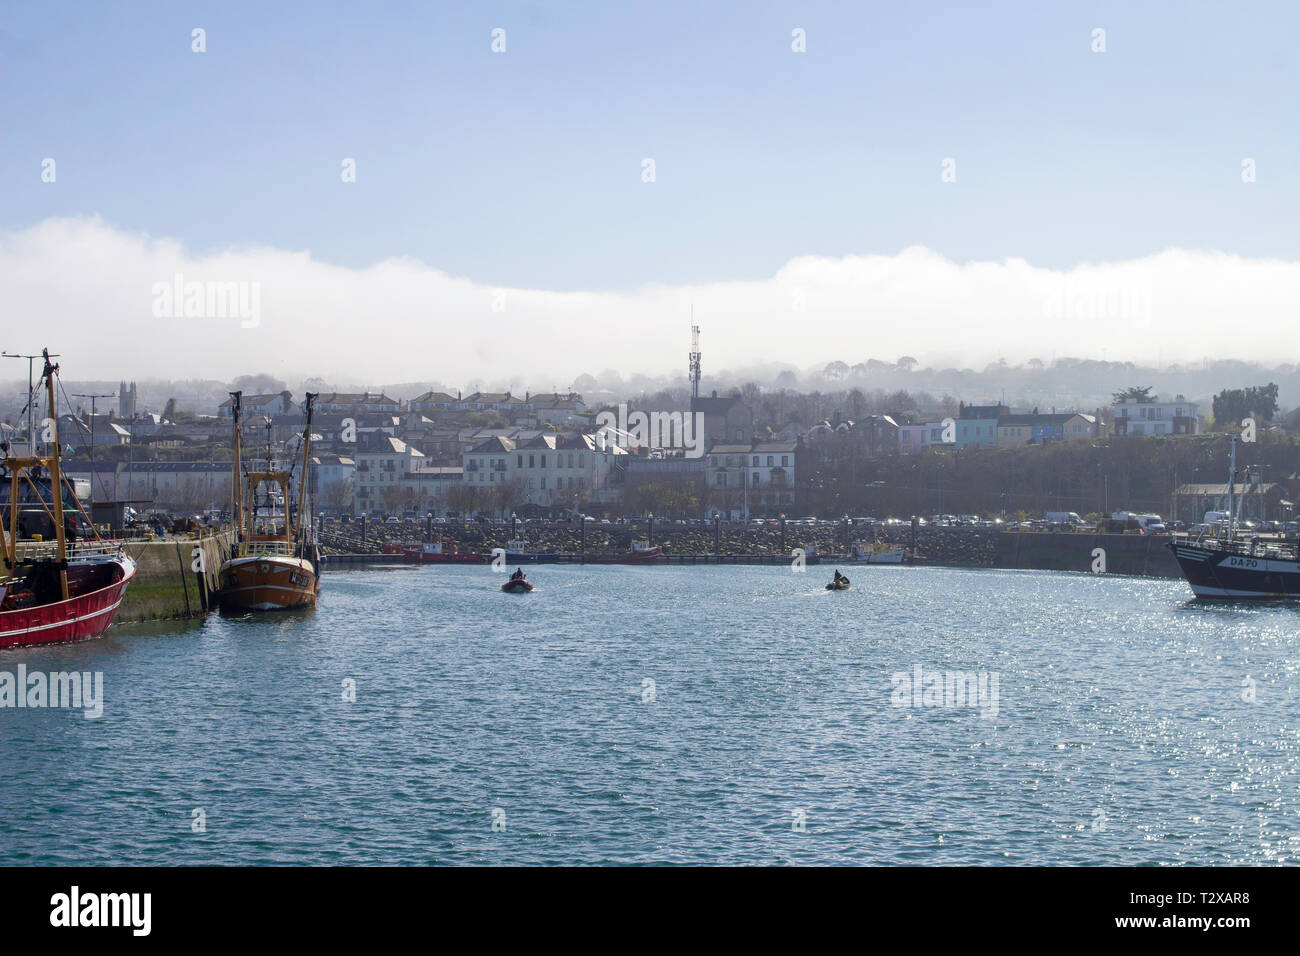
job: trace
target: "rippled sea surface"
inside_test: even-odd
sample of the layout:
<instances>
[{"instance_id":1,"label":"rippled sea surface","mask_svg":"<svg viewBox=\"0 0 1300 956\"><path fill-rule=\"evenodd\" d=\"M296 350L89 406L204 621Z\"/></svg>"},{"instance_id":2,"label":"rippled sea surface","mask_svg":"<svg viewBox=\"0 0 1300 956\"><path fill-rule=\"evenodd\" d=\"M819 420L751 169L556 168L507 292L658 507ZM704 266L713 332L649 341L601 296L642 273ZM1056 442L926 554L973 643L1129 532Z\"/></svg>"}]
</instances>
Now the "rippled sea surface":
<instances>
[{"instance_id":1,"label":"rippled sea surface","mask_svg":"<svg viewBox=\"0 0 1300 956\"><path fill-rule=\"evenodd\" d=\"M0 671L102 671L106 701L99 720L68 710L0 709L0 864L644 864L1293 864L1300 853L1299 607L1196 606L1183 582L1067 574L889 567L850 569L852 591L823 591L832 569L542 566L529 571L537 592L505 596L488 568L375 568L327 573L318 609L293 616L211 617L199 624L117 627L101 642L43 650L0 651ZM916 697L907 689L916 669L973 672L997 687L996 710Z\"/></svg>"}]
</instances>

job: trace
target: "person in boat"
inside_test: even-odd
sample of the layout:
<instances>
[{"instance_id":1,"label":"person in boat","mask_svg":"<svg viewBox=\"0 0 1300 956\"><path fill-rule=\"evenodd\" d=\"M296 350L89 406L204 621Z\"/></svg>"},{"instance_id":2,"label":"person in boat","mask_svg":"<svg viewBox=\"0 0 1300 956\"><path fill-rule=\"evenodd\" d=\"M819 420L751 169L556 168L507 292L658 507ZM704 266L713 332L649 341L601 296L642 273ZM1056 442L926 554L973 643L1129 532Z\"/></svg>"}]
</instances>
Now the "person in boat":
<instances>
[{"instance_id":1,"label":"person in boat","mask_svg":"<svg viewBox=\"0 0 1300 956\"><path fill-rule=\"evenodd\" d=\"M510 578L511 581L521 581L525 579L525 575L521 568L517 568Z\"/></svg>"},{"instance_id":2,"label":"person in boat","mask_svg":"<svg viewBox=\"0 0 1300 956\"><path fill-rule=\"evenodd\" d=\"M837 568L834 573L833 583L840 584L847 580L839 571Z\"/></svg>"}]
</instances>

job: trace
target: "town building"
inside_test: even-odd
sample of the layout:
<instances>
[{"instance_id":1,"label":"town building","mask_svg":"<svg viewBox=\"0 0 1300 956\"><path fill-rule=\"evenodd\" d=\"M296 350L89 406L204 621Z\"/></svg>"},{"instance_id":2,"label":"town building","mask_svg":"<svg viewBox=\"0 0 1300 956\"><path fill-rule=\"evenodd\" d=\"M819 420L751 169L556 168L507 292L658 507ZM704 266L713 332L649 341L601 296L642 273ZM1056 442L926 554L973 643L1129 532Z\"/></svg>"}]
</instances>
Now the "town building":
<instances>
[{"instance_id":1,"label":"town building","mask_svg":"<svg viewBox=\"0 0 1300 956\"><path fill-rule=\"evenodd\" d=\"M710 511L727 517L747 518L751 515L775 515L794 509L797 501L797 462L803 446L797 441L780 441L754 444L744 443L720 443L709 448L707 453L706 484Z\"/></svg>"},{"instance_id":2,"label":"town building","mask_svg":"<svg viewBox=\"0 0 1300 956\"><path fill-rule=\"evenodd\" d=\"M415 502L408 499L410 486L402 483L407 473L425 464L423 453L399 439L383 434L377 434L358 442L353 456L355 463L354 514L402 512L414 510Z\"/></svg>"},{"instance_id":3,"label":"town building","mask_svg":"<svg viewBox=\"0 0 1300 956\"><path fill-rule=\"evenodd\" d=\"M517 498L518 504L509 507L576 510L588 503L609 504L616 500L624 484L627 451L613 443L599 443L592 434L535 433L517 440L496 435L487 438L464 453L464 486L488 489L505 486L508 494Z\"/></svg>"},{"instance_id":4,"label":"town building","mask_svg":"<svg viewBox=\"0 0 1300 956\"><path fill-rule=\"evenodd\" d=\"M316 412L354 417L369 415L399 414L402 410L401 403L381 393L336 393L318 395L314 407Z\"/></svg>"},{"instance_id":5,"label":"town building","mask_svg":"<svg viewBox=\"0 0 1300 956\"><path fill-rule=\"evenodd\" d=\"M955 442L958 449L974 447L995 447L998 443L998 423L1002 417L1010 414L1010 408L1001 404L976 406L962 404L959 408L959 414L955 424Z\"/></svg>"},{"instance_id":6,"label":"town building","mask_svg":"<svg viewBox=\"0 0 1300 956\"><path fill-rule=\"evenodd\" d=\"M1196 403L1184 401L1180 395L1174 403L1140 402L1130 399L1112 404L1115 435L1149 436L1162 435L1197 435L1202 433L1203 427Z\"/></svg>"},{"instance_id":7,"label":"town building","mask_svg":"<svg viewBox=\"0 0 1300 956\"><path fill-rule=\"evenodd\" d=\"M322 454L309 458L309 485L316 510L337 513L351 512L355 501L355 481L356 467L354 459L343 456Z\"/></svg>"},{"instance_id":8,"label":"town building","mask_svg":"<svg viewBox=\"0 0 1300 956\"><path fill-rule=\"evenodd\" d=\"M716 444L747 444L753 440L753 409L739 397L718 397L715 389L710 397L692 397L690 408L693 419L696 414L702 414L704 427L704 447L710 447Z\"/></svg>"},{"instance_id":9,"label":"town building","mask_svg":"<svg viewBox=\"0 0 1300 956\"><path fill-rule=\"evenodd\" d=\"M945 427L945 423L941 421L899 425L898 430L898 449L901 454L911 454L918 453L932 446L945 444L943 439Z\"/></svg>"},{"instance_id":10,"label":"town building","mask_svg":"<svg viewBox=\"0 0 1300 956\"><path fill-rule=\"evenodd\" d=\"M291 391L285 390L277 393L263 394L242 394L241 399L241 407L245 421L254 416L272 417L295 414L300 411L298 404L294 402ZM226 421L230 421L233 397L222 402L219 407L219 417Z\"/></svg>"},{"instance_id":11,"label":"town building","mask_svg":"<svg viewBox=\"0 0 1300 956\"><path fill-rule=\"evenodd\" d=\"M998 420L997 447L1010 447L1028 445L1040 445L1055 441L1088 439L1096 436L1096 420L1094 416L1077 413L1057 413L1041 414L1037 410L1028 414L1010 414L1001 416Z\"/></svg>"},{"instance_id":12,"label":"town building","mask_svg":"<svg viewBox=\"0 0 1300 956\"><path fill-rule=\"evenodd\" d=\"M1282 483L1237 483L1233 488L1233 500L1240 505L1240 516L1243 520L1268 521L1272 520L1281 521L1290 520L1293 508L1292 501L1288 499L1286 487ZM1208 511L1227 511L1229 507L1229 486L1225 484L1207 484L1189 483L1178 486L1173 495L1173 517L1191 526L1203 521Z\"/></svg>"}]
</instances>

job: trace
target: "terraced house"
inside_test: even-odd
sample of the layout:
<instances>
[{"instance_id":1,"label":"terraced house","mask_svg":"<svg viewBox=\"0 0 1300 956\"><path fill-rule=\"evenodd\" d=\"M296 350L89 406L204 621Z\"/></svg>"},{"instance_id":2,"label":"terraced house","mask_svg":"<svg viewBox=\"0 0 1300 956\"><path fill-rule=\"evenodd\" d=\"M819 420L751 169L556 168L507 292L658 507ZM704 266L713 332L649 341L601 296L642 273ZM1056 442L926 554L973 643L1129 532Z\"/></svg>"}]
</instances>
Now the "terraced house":
<instances>
[{"instance_id":1,"label":"terraced house","mask_svg":"<svg viewBox=\"0 0 1300 956\"><path fill-rule=\"evenodd\" d=\"M411 486L402 484L404 476L424 464L423 453L399 439L385 434L377 434L358 442L355 455L354 506L356 515L377 512L384 513L414 509L414 502L405 501L403 489Z\"/></svg>"},{"instance_id":2,"label":"terraced house","mask_svg":"<svg viewBox=\"0 0 1300 956\"><path fill-rule=\"evenodd\" d=\"M628 452L613 443L600 445L592 434L539 433L517 440L497 435L490 437L464 453L463 480L466 485L487 488L510 484L517 490L521 503L548 509L577 507L584 503L611 503L621 490Z\"/></svg>"},{"instance_id":3,"label":"terraced house","mask_svg":"<svg viewBox=\"0 0 1300 956\"><path fill-rule=\"evenodd\" d=\"M1001 404L978 406L961 404L955 430L956 445L960 449L971 447L996 447L999 439L998 431L1000 418L1010 414L1010 408Z\"/></svg>"},{"instance_id":4,"label":"terraced house","mask_svg":"<svg viewBox=\"0 0 1300 956\"><path fill-rule=\"evenodd\" d=\"M1033 413L1003 415L998 420L998 430L997 443L999 447L1010 447L1034 444L1039 445L1054 441L1089 439L1096 436L1096 419L1092 416L1079 413L1059 413L1039 414L1036 409Z\"/></svg>"},{"instance_id":5,"label":"terraced house","mask_svg":"<svg viewBox=\"0 0 1300 956\"><path fill-rule=\"evenodd\" d=\"M706 456L706 484L711 509L738 517L747 517L752 514L775 515L794 508L796 501L796 468L800 447L798 440L760 443L720 443L711 447Z\"/></svg>"}]
</instances>

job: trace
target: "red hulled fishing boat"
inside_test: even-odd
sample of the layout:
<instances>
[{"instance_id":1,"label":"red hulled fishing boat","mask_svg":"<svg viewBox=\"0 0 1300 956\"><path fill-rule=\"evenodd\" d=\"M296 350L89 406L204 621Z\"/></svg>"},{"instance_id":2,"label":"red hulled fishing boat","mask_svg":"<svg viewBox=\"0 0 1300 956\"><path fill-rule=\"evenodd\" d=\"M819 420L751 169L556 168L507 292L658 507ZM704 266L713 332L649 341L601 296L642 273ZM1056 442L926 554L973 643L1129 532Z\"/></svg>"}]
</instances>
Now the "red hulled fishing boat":
<instances>
[{"instance_id":1,"label":"red hulled fishing boat","mask_svg":"<svg viewBox=\"0 0 1300 956\"><path fill-rule=\"evenodd\" d=\"M4 559L0 572L0 649L75 642L98 638L107 630L137 569L119 542L99 539L61 471L54 384L59 365L52 364L45 349L42 379L48 400L49 456L10 457L6 451L0 476L8 487L6 522L0 526L0 551ZM91 540L78 539L81 529L88 529ZM85 520L77 523L74 510Z\"/></svg>"}]
</instances>

